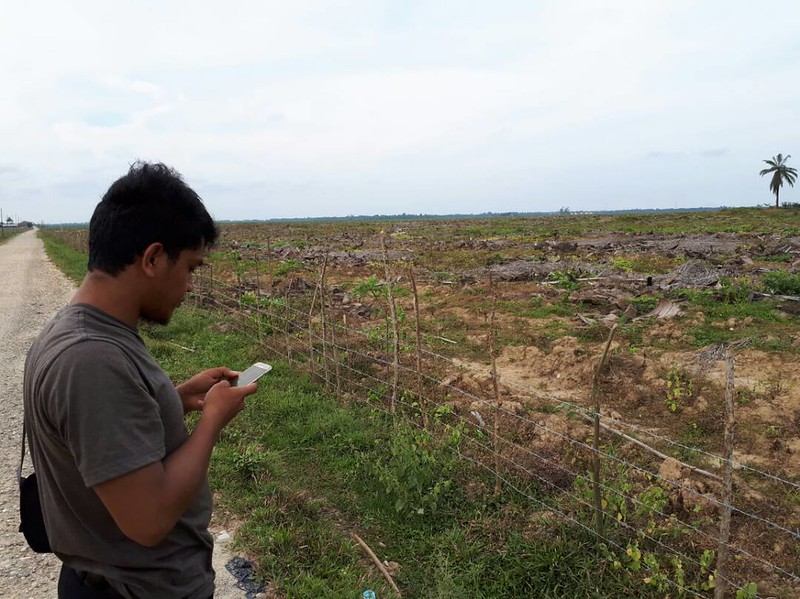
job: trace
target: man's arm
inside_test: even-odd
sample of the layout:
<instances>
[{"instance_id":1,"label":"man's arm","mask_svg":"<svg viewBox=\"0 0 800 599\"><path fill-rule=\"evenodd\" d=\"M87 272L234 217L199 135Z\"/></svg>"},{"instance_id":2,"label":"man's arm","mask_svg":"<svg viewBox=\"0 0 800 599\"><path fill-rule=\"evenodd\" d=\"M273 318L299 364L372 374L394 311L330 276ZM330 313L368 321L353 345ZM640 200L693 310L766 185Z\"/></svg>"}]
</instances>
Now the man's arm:
<instances>
[{"instance_id":1,"label":"man's arm","mask_svg":"<svg viewBox=\"0 0 800 599\"><path fill-rule=\"evenodd\" d=\"M133 541L146 546L155 546L170 532L197 494L207 472L212 450L222 429L244 406L244 398L257 390L257 384L231 388L227 381L222 381L211 388L206 396L203 413L194 430L186 442L163 461L154 463L117 478L98 484L93 488L122 532Z\"/></svg>"}]
</instances>

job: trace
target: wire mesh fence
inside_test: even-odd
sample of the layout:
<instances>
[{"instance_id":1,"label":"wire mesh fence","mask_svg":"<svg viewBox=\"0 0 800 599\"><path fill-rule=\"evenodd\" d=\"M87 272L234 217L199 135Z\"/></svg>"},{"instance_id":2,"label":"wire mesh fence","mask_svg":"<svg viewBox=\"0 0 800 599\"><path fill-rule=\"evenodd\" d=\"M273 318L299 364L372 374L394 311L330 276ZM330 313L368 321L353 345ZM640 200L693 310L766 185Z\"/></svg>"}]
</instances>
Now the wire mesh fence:
<instances>
[{"instance_id":1,"label":"wire mesh fence","mask_svg":"<svg viewBox=\"0 0 800 599\"><path fill-rule=\"evenodd\" d=\"M457 430L461 441L456 449L460 459L495 479L494 493L515 493L529 502L531 511L590 530L617 567L642 573L643 583L677 596L800 596L800 483L782 471L745 464L735 458L735 369L737 343L704 351L703 360L724 360L728 367L724 421L724 446L717 451L670 438L657 423L631 422L618 413L602 407L615 390L601 355L591 356L595 384L567 399L528 385L518 378L506 378L496 366L498 327L493 314L497 288L490 280L482 291L493 300L484 320L482 356L471 361L458 356L457 341L447 338L447 330L420 329L426 310L415 281L426 279L407 262L394 263L383 244L382 278L371 277L362 283L363 303L348 302L344 292L327 280L328 255L324 252L314 268L290 268L268 247L238 248L233 267L223 268L211 263L196 273L193 297L197 306L236 317L226 320L277 358L284 359L342 398L366 402L408 425L441 436ZM86 251L85 230L62 232L62 238L79 251Z\"/></svg>"}]
</instances>

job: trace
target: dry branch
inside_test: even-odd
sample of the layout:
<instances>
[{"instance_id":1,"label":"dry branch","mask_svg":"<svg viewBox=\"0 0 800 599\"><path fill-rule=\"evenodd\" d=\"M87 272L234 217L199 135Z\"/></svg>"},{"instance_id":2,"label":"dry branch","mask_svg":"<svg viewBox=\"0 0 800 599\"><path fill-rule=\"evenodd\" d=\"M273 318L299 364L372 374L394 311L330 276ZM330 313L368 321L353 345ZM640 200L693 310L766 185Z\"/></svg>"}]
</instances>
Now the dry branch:
<instances>
[{"instance_id":1,"label":"dry branch","mask_svg":"<svg viewBox=\"0 0 800 599\"><path fill-rule=\"evenodd\" d=\"M186 351L188 351L194 353L196 350L179 344L171 341L167 341L168 344L175 346Z\"/></svg>"},{"instance_id":2,"label":"dry branch","mask_svg":"<svg viewBox=\"0 0 800 599\"><path fill-rule=\"evenodd\" d=\"M383 564L367 544L355 533L351 533L354 540L364 549L383 575L389 584L398 596L402 596L402 594Z\"/></svg>"},{"instance_id":3,"label":"dry branch","mask_svg":"<svg viewBox=\"0 0 800 599\"><path fill-rule=\"evenodd\" d=\"M763 299L775 299L787 301L800 302L800 296L771 294L765 293L755 292L751 294L751 295L754 300Z\"/></svg>"},{"instance_id":4,"label":"dry branch","mask_svg":"<svg viewBox=\"0 0 800 599\"><path fill-rule=\"evenodd\" d=\"M675 459L681 466L699 474L717 481L722 481L722 477L710 472L678 460L672 456L665 454L635 438L621 431L600 422L600 428L608 432L618 436L657 456L662 459ZM583 413L583 418L590 422L594 422L594 417Z\"/></svg>"}]
</instances>

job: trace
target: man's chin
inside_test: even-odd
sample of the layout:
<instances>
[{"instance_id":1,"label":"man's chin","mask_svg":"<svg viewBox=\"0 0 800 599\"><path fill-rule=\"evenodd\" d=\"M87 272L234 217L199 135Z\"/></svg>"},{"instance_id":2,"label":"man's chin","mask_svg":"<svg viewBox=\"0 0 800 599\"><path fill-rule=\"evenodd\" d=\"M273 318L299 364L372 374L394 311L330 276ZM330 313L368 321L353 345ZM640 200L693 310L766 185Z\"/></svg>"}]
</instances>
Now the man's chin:
<instances>
[{"instance_id":1,"label":"man's chin","mask_svg":"<svg viewBox=\"0 0 800 599\"><path fill-rule=\"evenodd\" d=\"M152 324L163 325L168 325L171 319L172 314L165 316L143 315L142 314L141 319L142 321Z\"/></svg>"}]
</instances>

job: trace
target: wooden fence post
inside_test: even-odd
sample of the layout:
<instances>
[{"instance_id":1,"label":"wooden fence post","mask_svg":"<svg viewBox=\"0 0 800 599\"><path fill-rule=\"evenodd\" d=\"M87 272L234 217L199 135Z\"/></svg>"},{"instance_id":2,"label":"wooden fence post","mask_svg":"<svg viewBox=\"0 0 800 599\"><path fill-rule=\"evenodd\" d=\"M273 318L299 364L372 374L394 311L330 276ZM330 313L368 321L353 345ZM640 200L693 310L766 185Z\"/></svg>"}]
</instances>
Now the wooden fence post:
<instances>
[{"instance_id":1,"label":"wooden fence post","mask_svg":"<svg viewBox=\"0 0 800 599\"><path fill-rule=\"evenodd\" d=\"M389 307L393 333L392 344L392 353L393 357L392 364L391 392L390 409L393 414L396 409L396 403L398 387L400 343L399 338L399 328L392 282L388 261L388 255L385 237L385 231L381 231L380 237L387 288L388 303Z\"/></svg>"},{"instance_id":2,"label":"wooden fence post","mask_svg":"<svg viewBox=\"0 0 800 599\"><path fill-rule=\"evenodd\" d=\"M494 462L496 478L493 494L495 497L499 496L502 490L502 479L500 473L499 423L501 414L502 404L499 388L499 377L496 364L496 314L497 292L495 285L490 272L489 281L492 297L490 323L490 328L488 337L490 358L491 362L491 374L495 403L495 412L493 426L493 440L492 444L494 451Z\"/></svg>"},{"instance_id":3,"label":"wooden fence post","mask_svg":"<svg viewBox=\"0 0 800 599\"><path fill-rule=\"evenodd\" d=\"M412 287L415 318L416 348L416 372L417 396L422 416L423 426L427 429L429 424L427 410L423 396L422 373L422 346L420 313L418 292L414 272L413 263L408 271Z\"/></svg>"},{"instance_id":4,"label":"wooden fence post","mask_svg":"<svg viewBox=\"0 0 800 599\"><path fill-rule=\"evenodd\" d=\"M325 282L328 260L328 254L326 251L320 282L320 313L322 333L322 362L324 382L325 387L329 389L330 381L330 376L328 354L329 356L328 345L328 330L326 314L326 308L327 302Z\"/></svg>"},{"instance_id":5,"label":"wooden fence post","mask_svg":"<svg viewBox=\"0 0 800 599\"><path fill-rule=\"evenodd\" d=\"M733 494L733 460L735 420L734 407L734 356L731 347L727 345L726 352L725 424L724 435L724 446L725 458L723 476L723 492L716 574L715 573L716 584L714 594L715 599L723 599L728 585L724 577L728 556Z\"/></svg>"},{"instance_id":6,"label":"wooden fence post","mask_svg":"<svg viewBox=\"0 0 800 599\"><path fill-rule=\"evenodd\" d=\"M307 323L309 356L310 376L313 381L316 373L314 353L313 328L313 315L317 296L319 288L319 282L315 286L308 314Z\"/></svg>"},{"instance_id":7,"label":"wooden fence post","mask_svg":"<svg viewBox=\"0 0 800 599\"><path fill-rule=\"evenodd\" d=\"M287 362L290 367L292 366L291 334L293 328L292 324L293 322L290 301L291 291L290 286L287 286L284 299L284 339L285 339Z\"/></svg>"},{"instance_id":8,"label":"wooden fence post","mask_svg":"<svg viewBox=\"0 0 800 599\"><path fill-rule=\"evenodd\" d=\"M344 340L344 347L346 354L347 365L346 372L347 370L346 378L347 392L351 394L353 393L353 378L354 374L352 364L352 358L350 349L349 328L347 313L343 313Z\"/></svg>"},{"instance_id":9,"label":"wooden fence post","mask_svg":"<svg viewBox=\"0 0 800 599\"><path fill-rule=\"evenodd\" d=\"M254 313L257 320L257 332L259 344L263 348L265 344L264 340L263 323L265 315L267 316L268 324L271 330L271 320L268 309L266 311L262 305L260 291L260 278L258 254L257 249L254 251L255 291L255 308Z\"/></svg>"},{"instance_id":10,"label":"wooden fence post","mask_svg":"<svg viewBox=\"0 0 800 599\"><path fill-rule=\"evenodd\" d=\"M337 345L336 324L335 312L334 311L333 306L331 306L329 317L330 323L330 332L332 351L332 358L334 367L335 393L339 397L341 393L341 382L340 353Z\"/></svg>"},{"instance_id":11,"label":"wooden fence post","mask_svg":"<svg viewBox=\"0 0 800 599\"><path fill-rule=\"evenodd\" d=\"M602 536L603 522L602 496L600 478L601 471L600 452L600 381L601 375L606 363L610 346L617 328L616 323L611 329L600 361L595 372L592 390L592 403L594 407L593 461L592 462L592 477L594 494L595 510L595 527L597 535Z\"/></svg>"}]
</instances>

